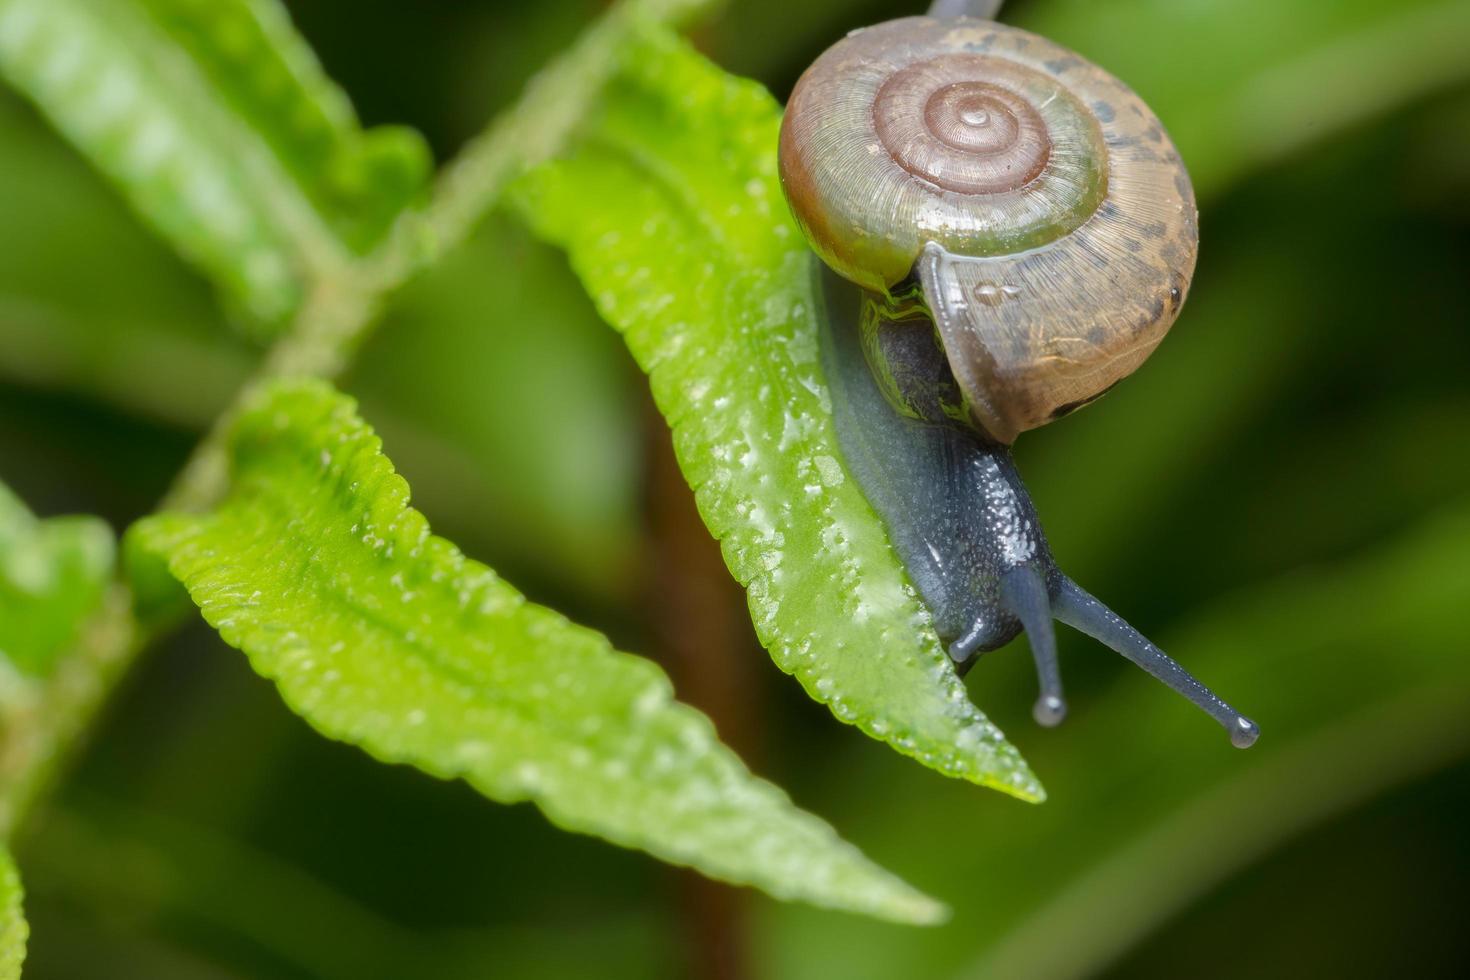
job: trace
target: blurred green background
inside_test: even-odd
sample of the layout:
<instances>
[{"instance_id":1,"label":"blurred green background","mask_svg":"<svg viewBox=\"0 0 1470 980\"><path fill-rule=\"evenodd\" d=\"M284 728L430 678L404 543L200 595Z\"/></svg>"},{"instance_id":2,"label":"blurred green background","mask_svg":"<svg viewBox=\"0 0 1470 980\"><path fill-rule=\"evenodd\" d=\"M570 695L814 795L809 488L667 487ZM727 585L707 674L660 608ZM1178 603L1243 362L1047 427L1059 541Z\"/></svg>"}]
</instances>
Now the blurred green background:
<instances>
[{"instance_id":1,"label":"blurred green background","mask_svg":"<svg viewBox=\"0 0 1470 980\"><path fill-rule=\"evenodd\" d=\"M1048 34L1121 75L1155 107L1177 140L1200 190L1203 244L1195 289L1175 332L1145 368L1096 407L1024 439L1017 451L1061 565L1263 725L1258 748L1233 752L1215 727L1122 661L1072 633L1060 637L1073 717L1056 731L1031 725L1032 669L1022 650L996 652L970 675L971 694L1024 751L1052 795L1039 809L936 776L836 722L769 664L668 460L667 436L619 339L599 322L563 259L502 216L397 300L347 380L435 527L540 600L665 663L683 697L706 709L746 760L880 861L955 908L951 925L907 930L730 890L550 825L528 806L496 807L470 791L320 739L204 627L191 627L143 662L119 694L73 776L17 846L32 927L28 978L772 977L1470 976L1464 897L1470 880L1470 47L1470 4L1459 0L1016 0L1003 18ZM204 284L134 220L117 195L14 94L0 89L0 477L40 514L100 513L119 529L152 507L196 440L259 355ZM288 0L292 15L368 122L418 126L443 162L601 9L596 1ZM803 67L844 30L922 9L922 2L736 0L694 32L697 43L729 70L758 78L783 99Z\"/></svg>"}]
</instances>

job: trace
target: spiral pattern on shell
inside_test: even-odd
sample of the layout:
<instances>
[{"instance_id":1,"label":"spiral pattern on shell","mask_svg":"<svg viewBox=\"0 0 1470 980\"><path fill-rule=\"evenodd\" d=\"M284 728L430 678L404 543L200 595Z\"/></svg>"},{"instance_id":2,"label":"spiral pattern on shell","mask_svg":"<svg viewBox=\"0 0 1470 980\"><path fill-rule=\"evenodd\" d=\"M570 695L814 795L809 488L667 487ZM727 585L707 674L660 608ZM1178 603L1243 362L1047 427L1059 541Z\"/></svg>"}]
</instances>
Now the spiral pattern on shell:
<instances>
[{"instance_id":1,"label":"spiral pattern on shell","mask_svg":"<svg viewBox=\"0 0 1470 980\"><path fill-rule=\"evenodd\" d=\"M1044 38L987 21L914 17L855 31L823 54L799 80L788 105L780 142L780 172L791 209L816 251L840 275L880 295L919 272L946 352L978 426L1003 442L1094 398L1135 368L1161 340L1184 301L1197 252L1197 215L1188 175L1157 117L1127 86L1103 70Z\"/></svg>"}]
</instances>

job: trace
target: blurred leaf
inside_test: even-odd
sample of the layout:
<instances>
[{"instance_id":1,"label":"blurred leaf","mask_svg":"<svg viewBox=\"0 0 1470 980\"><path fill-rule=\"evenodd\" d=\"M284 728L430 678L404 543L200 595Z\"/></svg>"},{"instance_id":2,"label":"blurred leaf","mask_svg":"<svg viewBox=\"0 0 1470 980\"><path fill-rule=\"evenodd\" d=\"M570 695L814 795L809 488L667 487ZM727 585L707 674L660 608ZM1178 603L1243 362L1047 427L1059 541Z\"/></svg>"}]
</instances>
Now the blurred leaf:
<instances>
[{"instance_id":1,"label":"blurred leaf","mask_svg":"<svg viewBox=\"0 0 1470 980\"><path fill-rule=\"evenodd\" d=\"M17 870L7 849L0 848L0 980L18 980L25 957L28 928L22 908L23 891Z\"/></svg>"},{"instance_id":2,"label":"blurred leaf","mask_svg":"<svg viewBox=\"0 0 1470 980\"><path fill-rule=\"evenodd\" d=\"M113 534L104 522L92 517L64 517L38 521L4 485L0 483L0 661L27 675L44 675L76 637L83 621L98 606L114 562Z\"/></svg>"},{"instance_id":3,"label":"blurred leaf","mask_svg":"<svg viewBox=\"0 0 1470 980\"><path fill-rule=\"evenodd\" d=\"M878 519L837 457L830 399L819 363L813 257L789 218L774 166L780 110L759 86L728 76L668 35L651 33L631 52L584 140L566 158L531 172L521 190L521 208L534 228L565 247L603 316L620 331L649 378L655 400L671 426L679 463L736 579L747 587L755 629L777 664L838 716L938 771L1034 800L1043 792L1015 750L968 700Z\"/></svg>"},{"instance_id":4,"label":"blurred leaf","mask_svg":"<svg viewBox=\"0 0 1470 980\"><path fill-rule=\"evenodd\" d=\"M1053 0L1024 6L1016 23L1073 48L1123 79L1150 103L1174 137L1202 199L1209 199L1234 180L1331 135L1470 76L1470 3L1465 0L1336 0L1332 3L1282 3L1277 0L1181 3L1176 0L1118 0L1104 4L1081 0Z\"/></svg>"},{"instance_id":5,"label":"blurred leaf","mask_svg":"<svg viewBox=\"0 0 1470 980\"><path fill-rule=\"evenodd\" d=\"M883 779L879 795L866 785L861 798L873 801L871 819L935 879L973 896L956 907L953 943L912 943L897 930L871 932L795 914L782 923L783 976L804 976L812 949L844 950L841 961L827 965L851 978L911 975L1078 977L1093 974L1184 905L1248 862L1347 807L1446 764L1470 748L1470 660L1462 655L1464 610L1470 602L1470 509L1463 506L1423 523L1393 545L1334 567L1307 569L1230 598L1173 636L1170 645L1190 652L1189 665L1238 695L1262 724L1263 739L1247 753L1222 752L1186 705L1161 697L1153 685L1124 672L1109 685L1108 700L1083 706L1058 737L1033 753L1046 768L1056 804L1021 823L997 807L978 809L961 795L929 796L919 809L910 804L920 787ZM924 828L965 826L965 847Z\"/></svg>"},{"instance_id":6,"label":"blurred leaf","mask_svg":"<svg viewBox=\"0 0 1470 980\"><path fill-rule=\"evenodd\" d=\"M275 681L289 704L326 735L361 746L383 761L408 762L442 778L462 776L488 797L505 802L533 800L558 824L696 867L717 878L760 886L772 894L907 922L933 922L943 909L871 863L818 819L793 807L781 790L754 777L719 743L706 717L674 701L668 680L651 662L614 651L603 637L532 603L430 530L422 516L407 506L408 488L380 452L380 441L354 413L353 402L317 382L276 385L244 412L232 434L234 480L230 497L210 516L162 515L137 526L137 546L163 557L225 640L248 653L256 670Z\"/></svg>"},{"instance_id":7,"label":"blurred leaf","mask_svg":"<svg viewBox=\"0 0 1470 980\"><path fill-rule=\"evenodd\" d=\"M66 517L37 520L5 486L0 483L0 839L9 838L39 791L53 779L72 739L76 738L109 682L137 644L126 591L112 577L116 547L111 529L97 517Z\"/></svg>"},{"instance_id":8,"label":"blurred leaf","mask_svg":"<svg viewBox=\"0 0 1470 980\"><path fill-rule=\"evenodd\" d=\"M148 233L107 183L10 92L0 89L0 236L0 376L31 386L74 392L115 404L145 417L193 427L206 425L243 378L249 365L247 345L223 329L212 293L166 246Z\"/></svg>"},{"instance_id":9,"label":"blurred leaf","mask_svg":"<svg viewBox=\"0 0 1470 980\"><path fill-rule=\"evenodd\" d=\"M420 138L402 129L362 132L345 96L327 79L307 46L292 30L285 9L277 0L0 0L0 72L35 101L85 154L123 189L137 210L257 319L277 322L289 314L315 282L377 243L402 208L421 194L430 161Z\"/></svg>"}]
</instances>

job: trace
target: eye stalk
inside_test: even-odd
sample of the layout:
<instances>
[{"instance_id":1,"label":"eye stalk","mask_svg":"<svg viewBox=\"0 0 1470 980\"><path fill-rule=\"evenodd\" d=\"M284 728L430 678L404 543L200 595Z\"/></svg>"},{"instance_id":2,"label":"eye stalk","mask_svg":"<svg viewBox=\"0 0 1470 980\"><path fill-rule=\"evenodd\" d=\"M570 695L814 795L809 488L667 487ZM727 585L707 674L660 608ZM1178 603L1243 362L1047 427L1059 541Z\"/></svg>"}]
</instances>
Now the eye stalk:
<instances>
[{"instance_id":1,"label":"eye stalk","mask_svg":"<svg viewBox=\"0 0 1470 980\"><path fill-rule=\"evenodd\" d=\"M935 0L929 10L929 17L947 19L966 17L978 19L993 20L1003 5L1004 0Z\"/></svg>"},{"instance_id":2,"label":"eye stalk","mask_svg":"<svg viewBox=\"0 0 1470 980\"><path fill-rule=\"evenodd\" d=\"M1052 608L1055 618L1111 648L1189 699L1223 726L1237 748L1249 748L1259 736L1258 726L1218 697L1124 620L1065 576Z\"/></svg>"},{"instance_id":3,"label":"eye stalk","mask_svg":"<svg viewBox=\"0 0 1470 980\"><path fill-rule=\"evenodd\" d=\"M1241 748L1254 743L1259 729L1057 568L1008 448L1016 436L1093 401L1141 364L1174 322L1186 296L1197 250L1197 215L1188 175L1156 116L1119 80L1045 39L973 17L999 4L940 0L928 18L907 18L853 33L821 56L796 85L783 125L779 149L782 183L796 220L830 270L824 281L829 314L822 344L839 440L849 469L881 517L961 674L981 655L1027 633L1041 689L1033 714L1042 725L1057 725L1066 714L1053 622L1060 621L1112 648L1210 714Z\"/></svg>"}]
</instances>

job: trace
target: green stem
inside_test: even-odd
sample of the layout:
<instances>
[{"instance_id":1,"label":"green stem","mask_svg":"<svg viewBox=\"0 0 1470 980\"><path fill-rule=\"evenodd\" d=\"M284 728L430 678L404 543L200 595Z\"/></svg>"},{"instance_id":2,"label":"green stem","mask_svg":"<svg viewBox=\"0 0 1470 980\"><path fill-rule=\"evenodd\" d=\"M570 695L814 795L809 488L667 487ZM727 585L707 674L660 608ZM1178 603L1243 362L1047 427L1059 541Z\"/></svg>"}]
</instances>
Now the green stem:
<instances>
[{"instance_id":1,"label":"green stem","mask_svg":"<svg viewBox=\"0 0 1470 980\"><path fill-rule=\"evenodd\" d=\"M719 5L724 0L624 0L613 7L564 52L532 78L521 98L441 171L432 200L425 211L399 223L383 252L373 262L379 279L397 285L429 265L463 241L517 176L558 154L616 69L620 52L639 28L651 24L679 25Z\"/></svg>"},{"instance_id":2,"label":"green stem","mask_svg":"<svg viewBox=\"0 0 1470 980\"><path fill-rule=\"evenodd\" d=\"M374 284L358 274L320 283L291 325L219 418L188 460L159 506L159 510L205 511L218 502L228 488L229 477L226 450L226 439L239 410L263 387L278 378L312 376L331 380L340 377L375 321L390 287Z\"/></svg>"},{"instance_id":3,"label":"green stem","mask_svg":"<svg viewBox=\"0 0 1470 980\"><path fill-rule=\"evenodd\" d=\"M26 685L22 702L4 704L4 737L0 755L0 841L9 840L22 819L58 776L62 763L142 645L143 636L132 614L130 591L123 584L114 584L105 596L100 610L87 624L72 651L58 663L43 685Z\"/></svg>"},{"instance_id":4,"label":"green stem","mask_svg":"<svg viewBox=\"0 0 1470 980\"><path fill-rule=\"evenodd\" d=\"M629 39L643 24L680 22L715 5L718 0L622 0L534 79L519 101L442 172L427 209L404 216L382 250L319 280L291 325L198 446L159 505L160 510L206 511L228 491L227 437L234 419L254 393L277 378L308 376L332 380L340 376L371 329L390 294L462 242L520 173L558 153L596 102ZM139 624L126 585L117 584L79 642L24 707L6 712L3 750L0 754L0 840L9 838L57 776L128 667L172 622Z\"/></svg>"}]
</instances>

